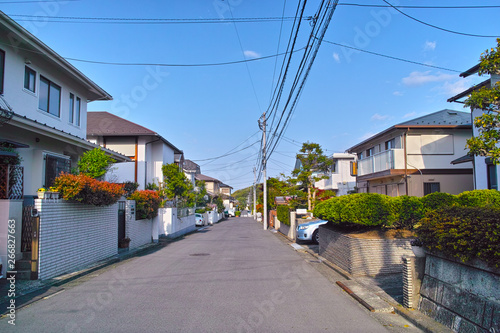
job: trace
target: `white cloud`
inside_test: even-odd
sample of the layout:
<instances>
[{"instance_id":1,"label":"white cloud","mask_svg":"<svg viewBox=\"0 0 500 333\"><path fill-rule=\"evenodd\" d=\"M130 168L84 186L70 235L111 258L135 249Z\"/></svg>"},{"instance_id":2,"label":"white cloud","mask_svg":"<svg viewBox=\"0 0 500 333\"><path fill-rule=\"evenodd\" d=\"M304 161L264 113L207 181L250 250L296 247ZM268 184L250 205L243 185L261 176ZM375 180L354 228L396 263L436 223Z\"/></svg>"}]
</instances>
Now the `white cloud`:
<instances>
[{"instance_id":1,"label":"white cloud","mask_svg":"<svg viewBox=\"0 0 500 333\"><path fill-rule=\"evenodd\" d=\"M371 117L371 121L381 121L386 120L390 117L387 115L381 115L377 113L375 114Z\"/></svg>"},{"instance_id":2,"label":"white cloud","mask_svg":"<svg viewBox=\"0 0 500 333\"><path fill-rule=\"evenodd\" d=\"M404 119L411 118L415 117L417 114L416 112L412 112L405 114L403 117Z\"/></svg>"},{"instance_id":3,"label":"white cloud","mask_svg":"<svg viewBox=\"0 0 500 333\"><path fill-rule=\"evenodd\" d=\"M468 79L469 78L463 79L462 78L450 83L449 81L445 82L442 86L436 88L436 90L443 94L450 96L450 97L458 94L470 88L470 83Z\"/></svg>"},{"instance_id":4,"label":"white cloud","mask_svg":"<svg viewBox=\"0 0 500 333\"><path fill-rule=\"evenodd\" d=\"M248 50L244 51L244 53L245 57L250 58L260 58L261 56L260 54L254 51Z\"/></svg>"},{"instance_id":5,"label":"white cloud","mask_svg":"<svg viewBox=\"0 0 500 333\"><path fill-rule=\"evenodd\" d=\"M436 47L436 41L432 42L428 41L426 41L424 45L424 51L434 50Z\"/></svg>"},{"instance_id":6,"label":"white cloud","mask_svg":"<svg viewBox=\"0 0 500 333\"><path fill-rule=\"evenodd\" d=\"M340 57L338 53L333 53L333 57L336 62L338 63L342 62L340 60Z\"/></svg>"},{"instance_id":7,"label":"white cloud","mask_svg":"<svg viewBox=\"0 0 500 333\"><path fill-rule=\"evenodd\" d=\"M403 78L402 81L404 85L411 86L417 86L426 84L432 82L438 82L451 80L456 78L458 76L449 74L438 73L435 75L430 74L432 71L419 72L421 71L414 71L409 74L409 76Z\"/></svg>"},{"instance_id":8,"label":"white cloud","mask_svg":"<svg viewBox=\"0 0 500 333\"><path fill-rule=\"evenodd\" d=\"M395 91L394 90L393 95L398 96L403 96L403 93L399 91Z\"/></svg>"}]
</instances>

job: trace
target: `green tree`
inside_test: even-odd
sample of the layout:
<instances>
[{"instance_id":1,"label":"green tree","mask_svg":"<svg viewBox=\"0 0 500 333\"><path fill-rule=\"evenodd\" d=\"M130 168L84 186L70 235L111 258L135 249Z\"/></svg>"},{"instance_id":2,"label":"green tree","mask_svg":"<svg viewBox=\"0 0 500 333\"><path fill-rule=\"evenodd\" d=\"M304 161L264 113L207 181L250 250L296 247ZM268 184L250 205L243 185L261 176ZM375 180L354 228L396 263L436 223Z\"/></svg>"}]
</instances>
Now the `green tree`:
<instances>
[{"instance_id":1,"label":"green tree","mask_svg":"<svg viewBox=\"0 0 500 333\"><path fill-rule=\"evenodd\" d=\"M171 200L174 199L178 199L182 197L186 197L193 189L192 183L188 180L184 174L175 163L170 164L164 164L162 167L162 171L164 178L164 184L162 194Z\"/></svg>"},{"instance_id":2,"label":"green tree","mask_svg":"<svg viewBox=\"0 0 500 333\"><path fill-rule=\"evenodd\" d=\"M333 161L323 154L323 151L319 144L306 142L302 146L299 153L296 156L300 162L300 166L292 171L292 175L297 178L295 181L307 190L307 195L308 209L312 210L313 197L315 197L315 192L314 183L322 179L326 179L330 176L323 175L329 171Z\"/></svg>"},{"instance_id":3,"label":"green tree","mask_svg":"<svg viewBox=\"0 0 500 333\"><path fill-rule=\"evenodd\" d=\"M498 144L500 141L500 81L488 88L484 87L480 89L473 91L465 101L464 105L472 110L477 109L481 109L485 111L482 115L474 118L474 126L479 130L479 135L467 140L467 146L471 155L491 157L493 164L500 164L500 147ZM485 51L480 58L480 68L478 74L481 75L487 74L492 75L498 75L500 72L500 38L498 38L496 47Z\"/></svg>"},{"instance_id":4,"label":"green tree","mask_svg":"<svg viewBox=\"0 0 500 333\"><path fill-rule=\"evenodd\" d=\"M217 196L216 198L215 196L214 203L216 204L217 208L217 212L220 213L224 212L225 208L223 202L223 200L221 196Z\"/></svg>"},{"instance_id":5,"label":"green tree","mask_svg":"<svg viewBox=\"0 0 500 333\"><path fill-rule=\"evenodd\" d=\"M205 181L200 180L196 180L195 182L194 197L194 206L197 207L205 207L208 202L207 197L208 194L206 188Z\"/></svg>"},{"instance_id":6,"label":"green tree","mask_svg":"<svg viewBox=\"0 0 500 333\"><path fill-rule=\"evenodd\" d=\"M102 149L98 148L94 148L94 149L86 152L81 156L77 164L79 173L83 174L95 179L101 180L104 176L112 164L116 162L114 159L107 155Z\"/></svg>"}]
</instances>

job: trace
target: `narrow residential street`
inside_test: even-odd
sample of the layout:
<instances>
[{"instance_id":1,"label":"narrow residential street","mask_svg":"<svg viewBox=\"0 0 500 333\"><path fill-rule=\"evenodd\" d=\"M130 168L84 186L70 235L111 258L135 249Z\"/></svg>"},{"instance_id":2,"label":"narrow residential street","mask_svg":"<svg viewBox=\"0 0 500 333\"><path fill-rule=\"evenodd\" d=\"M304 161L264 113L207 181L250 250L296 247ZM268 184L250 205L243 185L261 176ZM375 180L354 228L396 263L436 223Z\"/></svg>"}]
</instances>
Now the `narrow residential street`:
<instances>
[{"instance_id":1,"label":"narrow residential street","mask_svg":"<svg viewBox=\"0 0 500 333\"><path fill-rule=\"evenodd\" d=\"M155 252L126 261L94 273L82 282L69 283L63 291L18 310L15 328L8 324L6 318L0 320L0 331L5 332L354 332L386 332L384 326L373 318L369 313L276 236L270 232L262 230L262 226L251 218L232 218L171 243Z\"/></svg>"}]
</instances>

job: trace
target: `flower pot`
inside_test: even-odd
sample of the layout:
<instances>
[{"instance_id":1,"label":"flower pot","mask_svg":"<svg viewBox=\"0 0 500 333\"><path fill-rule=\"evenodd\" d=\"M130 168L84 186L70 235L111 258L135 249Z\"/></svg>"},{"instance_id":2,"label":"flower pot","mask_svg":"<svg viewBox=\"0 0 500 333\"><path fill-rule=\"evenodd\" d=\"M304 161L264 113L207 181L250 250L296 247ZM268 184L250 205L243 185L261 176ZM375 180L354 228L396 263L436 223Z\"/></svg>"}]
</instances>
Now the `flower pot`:
<instances>
[{"instance_id":1,"label":"flower pot","mask_svg":"<svg viewBox=\"0 0 500 333\"><path fill-rule=\"evenodd\" d=\"M424 248L421 246L411 246L413 252L416 257L424 257L426 256Z\"/></svg>"},{"instance_id":2,"label":"flower pot","mask_svg":"<svg viewBox=\"0 0 500 333\"><path fill-rule=\"evenodd\" d=\"M127 240L123 239L124 240L120 240L118 246L120 248L127 248L129 247L130 239Z\"/></svg>"},{"instance_id":3,"label":"flower pot","mask_svg":"<svg viewBox=\"0 0 500 333\"><path fill-rule=\"evenodd\" d=\"M41 191L37 192L37 194L39 199L43 199L46 198L46 192L42 192Z\"/></svg>"}]
</instances>

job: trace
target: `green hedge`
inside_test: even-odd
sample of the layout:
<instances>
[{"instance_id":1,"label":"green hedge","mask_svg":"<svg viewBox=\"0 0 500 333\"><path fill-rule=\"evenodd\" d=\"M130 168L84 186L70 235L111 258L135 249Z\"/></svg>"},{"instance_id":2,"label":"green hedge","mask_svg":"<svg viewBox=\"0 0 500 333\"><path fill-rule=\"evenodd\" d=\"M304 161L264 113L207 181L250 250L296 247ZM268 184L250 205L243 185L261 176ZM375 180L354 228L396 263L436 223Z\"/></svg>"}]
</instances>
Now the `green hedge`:
<instances>
[{"instance_id":1,"label":"green hedge","mask_svg":"<svg viewBox=\"0 0 500 333\"><path fill-rule=\"evenodd\" d=\"M475 258L483 260L492 266L500 267L500 209L496 207L464 207L452 206L433 211L428 212L425 217L421 220L421 224L417 231L417 235L423 242L425 247L431 250L437 250L453 257L455 257L465 262Z\"/></svg>"},{"instance_id":2,"label":"green hedge","mask_svg":"<svg viewBox=\"0 0 500 333\"><path fill-rule=\"evenodd\" d=\"M286 205L278 205L276 211L277 209L277 217L280 222L287 225L290 225L290 210L288 206Z\"/></svg>"},{"instance_id":3,"label":"green hedge","mask_svg":"<svg viewBox=\"0 0 500 333\"><path fill-rule=\"evenodd\" d=\"M457 196L457 203L459 206L470 207L484 207L493 206L500 207L500 192L496 190L475 190L473 191L468 191L464 192Z\"/></svg>"},{"instance_id":4,"label":"green hedge","mask_svg":"<svg viewBox=\"0 0 500 333\"><path fill-rule=\"evenodd\" d=\"M423 205L423 208L425 212L432 210L435 210L440 208L447 207L457 204L457 196L448 193L436 192L427 195L421 198L420 199Z\"/></svg>"},{"instance_id":5,"label":"green hedge","mask_svg":"<svg viewBox=\"0 0 500 333\"><path fill-rule=\"evenodd\" d=\"M402 229L413 229L414 225L418 223L424 215L424 206L420 198L411 196L401 196L399 197L394 197L389 199L390 204L391 208L391 217L387 224L392 224L394 227Z\"/></svg>"}]
</instances>

